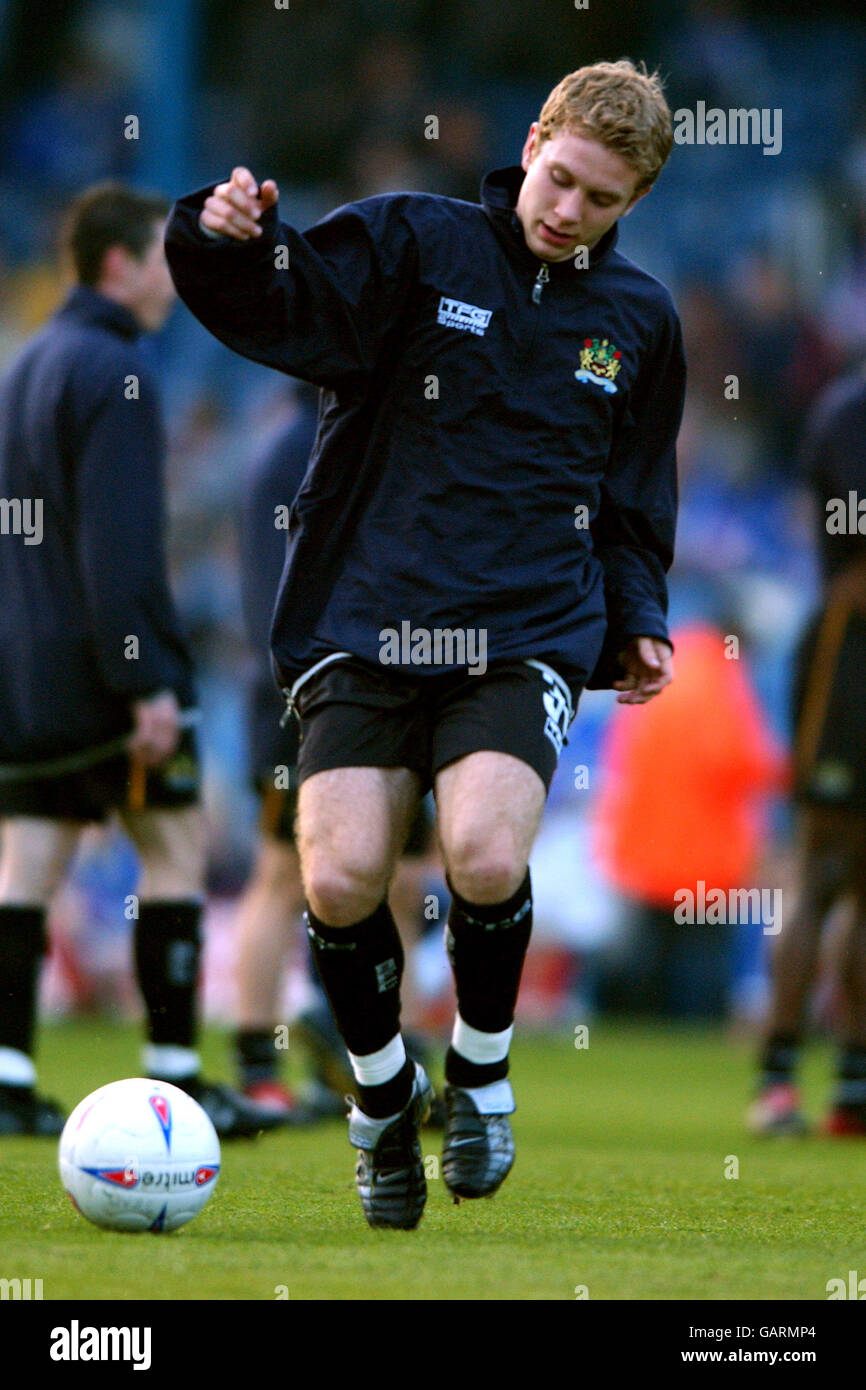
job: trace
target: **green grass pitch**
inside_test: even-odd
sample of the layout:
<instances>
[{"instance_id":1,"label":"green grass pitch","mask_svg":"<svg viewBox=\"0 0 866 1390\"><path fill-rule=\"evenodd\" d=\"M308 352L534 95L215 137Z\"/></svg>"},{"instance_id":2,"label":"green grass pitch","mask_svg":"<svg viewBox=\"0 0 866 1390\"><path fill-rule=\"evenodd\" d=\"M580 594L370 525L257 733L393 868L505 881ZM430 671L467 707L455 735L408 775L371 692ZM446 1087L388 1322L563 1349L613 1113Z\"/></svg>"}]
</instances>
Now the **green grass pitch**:
<instances>
[{"instance_id":1,"label":"green grass pitch","mask_svg":"<svg viewBox=\"0 0 866 1390\"><path fill-rule=\"evenodd\" d=\"M59 1185L55 1141L0 1139L0 1276L43 1279L44 1299L276 1299L406 1299L573 1300L582 1289L591 1300L726 1299L826 1299L827 1280L866 1272L866 1141L816 1138L767 1141L747 1137L741 1120L752 1082L752 1048L710 1031L591 1023L587 1048L577 1049L567 1024L559 1036L518 1040L511 1066L519 1108L514 1120L518 1162L495 1198L454 1206L440 1177L430 1178L427 1212L416 1232L370 1231L363 1220L352 1182L353 1157L342 1122L223 1145L223 1171L213 1200L198 1218L179 1232L159 1237L101 1233L77 1215ZM41 1088L70 1107L101 1083L135 1073L139 1033L130 1027L88 1021L43 1028L40 1049ZM804 1078L807 1107L813 1117L824 1108L832 1059L826 1045L809 1051ZM203 1045L209 1075L227 1077L227 1039L209 1031ZM439 1159L440 1134L425 1130L424 1155Z\"/></svg>"}]
</instances>

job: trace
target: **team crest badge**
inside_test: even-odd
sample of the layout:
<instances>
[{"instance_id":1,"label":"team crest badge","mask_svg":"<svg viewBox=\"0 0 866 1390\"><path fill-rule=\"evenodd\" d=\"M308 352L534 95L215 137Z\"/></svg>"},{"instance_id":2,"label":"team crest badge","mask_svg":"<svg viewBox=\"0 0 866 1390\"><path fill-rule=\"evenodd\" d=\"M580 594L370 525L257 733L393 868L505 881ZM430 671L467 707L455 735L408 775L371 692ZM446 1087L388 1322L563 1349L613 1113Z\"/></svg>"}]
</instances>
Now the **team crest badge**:
<instances>
[{"instance_id":1,"label":"team crest badge","mask_svg":"<svg viewBox=\"0 0 866 1390\"><path fill-rule=\"evenodd\" d=\"M578 380L589 382L602 387L607 393L615 393L618 389L615 380L621 366L621 352L606 338L586 338L580 353L580 368L574 374Z\"/></svg>"}]
</instances>

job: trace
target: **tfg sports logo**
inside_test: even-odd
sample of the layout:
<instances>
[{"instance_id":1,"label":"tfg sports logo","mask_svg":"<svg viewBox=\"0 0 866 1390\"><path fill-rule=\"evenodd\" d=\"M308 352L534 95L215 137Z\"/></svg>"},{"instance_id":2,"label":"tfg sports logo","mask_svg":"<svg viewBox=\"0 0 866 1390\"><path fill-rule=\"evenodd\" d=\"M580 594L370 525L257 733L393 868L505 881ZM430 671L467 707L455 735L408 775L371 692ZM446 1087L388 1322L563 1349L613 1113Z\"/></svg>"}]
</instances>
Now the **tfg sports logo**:
<instances>
[{"instance_id":1,"label":"tfg sports logo","mask_svg":"<svg viewBox=\"0 0 866 1390\"><path fill-rule=\"evenodd\" d=\"M442 295L440 299L437 320L440 325L455 328L462 331L468 331L478 336L484 336L493 311Z\"/></svg>"}]
</instances>

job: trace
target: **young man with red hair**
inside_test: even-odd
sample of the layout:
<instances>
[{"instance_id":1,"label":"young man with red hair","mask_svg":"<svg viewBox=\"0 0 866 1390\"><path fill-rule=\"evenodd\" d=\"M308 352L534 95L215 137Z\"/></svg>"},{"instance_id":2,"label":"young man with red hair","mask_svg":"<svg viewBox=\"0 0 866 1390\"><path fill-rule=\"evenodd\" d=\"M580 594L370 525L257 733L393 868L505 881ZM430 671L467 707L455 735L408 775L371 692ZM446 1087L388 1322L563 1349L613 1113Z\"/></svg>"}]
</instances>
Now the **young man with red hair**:
<instances>
[{"instance_id":1,"label":"young man with red hair","mask_svg":"<svg viewBox=\"0 0 866 1390\"><path fill-rule=\"evenodd\" d=\"M678 319L666 289L616 250L616 222L649 190L672 148L671 116L657 79L626 61L583 68L562 80L530 128L519 165L486 176L480 204L400 192L341 207L303 234L277 220L277 185L244 169L176 204L167 235L168 258L180 296L216 337L245 356L321 387L318 439L291 520L288 558L272 626L273 663L301 726L299 840L312 947L359 1085L348 1131L359 1154L356 1183L370 1225L412 1228L427 1198L417 1129L432 1095L424 1070L407 1059L398 1019L403 956L386 892L420 796L432 786L452 899L446 936L459 1008L446 1062L444 1180L456 1198L495 1192L514 1162L508 1054L520 976L532 924L528 859L549 785L582 688L614 686L628 704L652 699L671 679L664 575L672 560L676 499L675 444L683 400L684 368Z\"/></svg>"}]
</instances>

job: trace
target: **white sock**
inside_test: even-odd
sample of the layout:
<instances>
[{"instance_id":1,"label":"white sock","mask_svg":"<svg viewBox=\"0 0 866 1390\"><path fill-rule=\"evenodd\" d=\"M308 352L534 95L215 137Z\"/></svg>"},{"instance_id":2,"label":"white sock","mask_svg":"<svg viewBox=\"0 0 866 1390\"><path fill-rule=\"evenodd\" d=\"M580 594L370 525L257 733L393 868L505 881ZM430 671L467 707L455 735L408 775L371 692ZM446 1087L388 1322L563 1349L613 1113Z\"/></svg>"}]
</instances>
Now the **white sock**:
<instances>
[{"instance_id":1,"label":"white sock","mask_svg":"<svg viewBox=\"0 0 866 1390\"><path fill-rule=\"evenodd\" d=\"M516 1107L512 1088L509 1079L505 1078L479 1087L463 1088L472 1099L481 1115L497 1114L508 1114L513 1113Z\"/></svg>"},{"instance_id":2,"label":"white sock","mask_svg":"<svg viewBox=\"0 0 866 1390\"><path fill-rule=\"evenodd\" d=\"M36 1082L36 1070L33 1062L29 1055L17 1049L9 1047L0 1047L0 1084L13 1086L32 1087Z\"/></svg>"},{"instance_id":3,"label":"white sock","mask_svg":"<svg viewBox=\"0 0 866 1390\"><path fill-rule=\"evenodd\" d=\"M399 1033L382 1048L372 1053L359 1056L349 1053L354 1076L359 1085L368 1086L380 1085L390 1080L400 1072L406 1060L406 1052L402 1037Z\"/></svg>"},{"instance_id":4,"label":"white sock","mask_svg":"<svg viewBox=\"0 0 866 1390\"><path fill-rule=\"evenodd\" d=\"M149 1043L144 1046L142 1054L142 1067L147 1076L169 1081L186 1080L197 1074L200 1069L200 1059L197 1050L173 1045Z\"/></svg>"},{"instance_id":5,"label":"white sock","mask_svg":"<svg viewBox=\"0 0 866 1390\"><path fill-rule=\"evenodd\" d=\"M507 1057L514 1029L513 1023L506 1029L496 1033L483 1032L467 1024L457 1012L455 1019L451 1042L453 1048L465 1059L476 1064L484 1065L502 1061Z\"/></svg>"}]
</instances>

